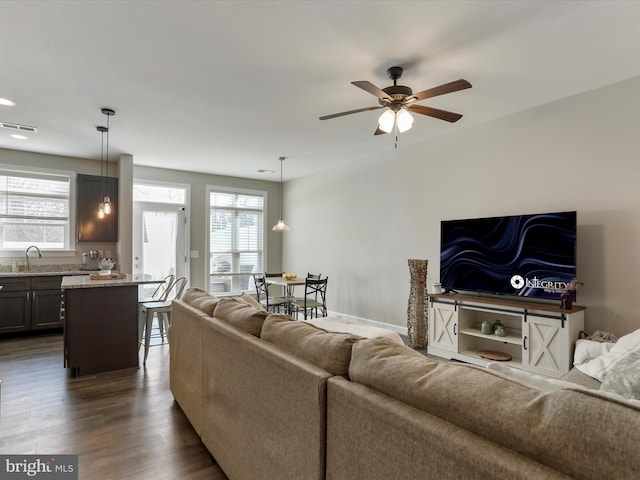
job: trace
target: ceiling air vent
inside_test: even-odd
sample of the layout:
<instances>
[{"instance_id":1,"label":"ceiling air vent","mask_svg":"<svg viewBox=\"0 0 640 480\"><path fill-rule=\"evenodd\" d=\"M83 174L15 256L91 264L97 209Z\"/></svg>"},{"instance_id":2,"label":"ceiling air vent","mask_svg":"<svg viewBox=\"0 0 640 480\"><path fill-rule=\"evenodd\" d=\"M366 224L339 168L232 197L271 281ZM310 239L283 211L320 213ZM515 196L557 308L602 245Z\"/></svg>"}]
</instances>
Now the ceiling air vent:
<instances>
[{"instance_id":1,"label":"ceiling air vent","mask_svg":"<svg viewBox=\"0 0 640 480\"><path fill-rule=\"evenodd\" d=\"M35 133L37 133L37 129L36 127L17 124L5 122L0 122L0 127L13 130L20 131Z\"/></svg>"}]
</instances>

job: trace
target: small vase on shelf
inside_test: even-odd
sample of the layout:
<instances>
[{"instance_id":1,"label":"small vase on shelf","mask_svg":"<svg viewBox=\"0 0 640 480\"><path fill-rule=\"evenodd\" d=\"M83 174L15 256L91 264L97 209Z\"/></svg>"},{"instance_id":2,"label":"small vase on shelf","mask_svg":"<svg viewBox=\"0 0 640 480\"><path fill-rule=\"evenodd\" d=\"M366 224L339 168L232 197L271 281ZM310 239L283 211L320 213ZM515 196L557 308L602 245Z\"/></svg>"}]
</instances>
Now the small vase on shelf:
<instances>
[{"instance_id":1,"label":"small vase on shelf","mask_svg":"<svg viewBox=\"0 0 640 480\"><path fill-rule=\"evenodd\" d=\"M572 299L568 296L565 296L561 297L561 308L567 310L571 310L572 308Z\"/></svg>"}]
</instances>

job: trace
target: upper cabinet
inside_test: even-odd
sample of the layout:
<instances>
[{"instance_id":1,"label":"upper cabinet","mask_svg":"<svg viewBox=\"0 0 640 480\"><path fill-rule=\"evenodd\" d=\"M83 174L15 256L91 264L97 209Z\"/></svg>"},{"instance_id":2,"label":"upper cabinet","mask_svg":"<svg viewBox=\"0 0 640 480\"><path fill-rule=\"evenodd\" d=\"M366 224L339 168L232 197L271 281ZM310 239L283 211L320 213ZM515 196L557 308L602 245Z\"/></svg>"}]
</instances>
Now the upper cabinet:
<instances>
[{"instance_id":1,"label":"upper cabinet","mask_svg":"<svg viewBox=\"0 0 640 480\"><path fill-rule=\"evenodd\" d=\"M118 178L77 174L77 241L82 242L101 242L110 243L117 242L118 238ZM105 195L111 198L112 212L101 220L98 216L98 208Z\"/></svg>"}]
</instances>

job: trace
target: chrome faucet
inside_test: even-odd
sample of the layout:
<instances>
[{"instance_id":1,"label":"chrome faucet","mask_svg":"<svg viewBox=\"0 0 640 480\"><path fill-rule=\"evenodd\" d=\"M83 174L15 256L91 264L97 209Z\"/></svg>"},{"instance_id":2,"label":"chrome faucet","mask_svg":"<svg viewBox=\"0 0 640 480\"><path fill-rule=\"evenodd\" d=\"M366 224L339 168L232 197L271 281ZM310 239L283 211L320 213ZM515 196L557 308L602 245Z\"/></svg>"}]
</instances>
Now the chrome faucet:
<instances>
[{"instance_id":1,"label":"chrome faucet","mask_svg":"<svg viewBox=\"0 0 640 480\"><path fill-rule=\"evenodd\" d=\"M36 249L38 254L38 258L42 258L42 255L40 250L37 246L33 245L27 248L25 254L25 272L29 272L30 267L29 266L29 251L32 249Z\"/></svg>"}]
</instances>

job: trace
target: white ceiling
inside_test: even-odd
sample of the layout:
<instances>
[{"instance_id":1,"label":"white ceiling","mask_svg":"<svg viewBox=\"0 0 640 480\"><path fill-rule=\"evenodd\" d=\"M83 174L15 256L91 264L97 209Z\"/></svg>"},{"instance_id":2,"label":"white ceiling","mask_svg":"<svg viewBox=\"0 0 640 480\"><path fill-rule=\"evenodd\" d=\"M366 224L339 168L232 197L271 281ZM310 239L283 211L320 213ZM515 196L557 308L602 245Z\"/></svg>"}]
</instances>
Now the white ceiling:
<instances>
[{"instance_id":1,"label":"white ceiling","mask_svg":"<svg viewBox=\"0 0 640 480\"><path fill-rule=\"evenodd\" d=\"M39 132L22 141L10 138L11 131L0 128L0 147L96 159L100 158L100 136L95 127L107 123L100 107L112 107L117 113L111 120L110 157L132 153L135 164L278 181L279 174L259 174L257 169L279 170L279 156L286 156L284 180L380 152L394 153L393 135L373 136L379 110L322 121L319 116L378 104L375 97L349 84L355 80L368 80L381 88L391 84L385 70L394 64L406 67L401 83L419 91L461 78L469 80L474 88L419 102L465 115L453 124L418 115L412 130L400 136L400 147L639 75L638 51L640 46L640 1L365 1L0 1L0 96L16 101L16 107L0 107L0 121L36 126Z\"/></svg>"}]
</instances>

